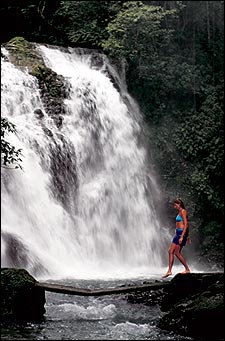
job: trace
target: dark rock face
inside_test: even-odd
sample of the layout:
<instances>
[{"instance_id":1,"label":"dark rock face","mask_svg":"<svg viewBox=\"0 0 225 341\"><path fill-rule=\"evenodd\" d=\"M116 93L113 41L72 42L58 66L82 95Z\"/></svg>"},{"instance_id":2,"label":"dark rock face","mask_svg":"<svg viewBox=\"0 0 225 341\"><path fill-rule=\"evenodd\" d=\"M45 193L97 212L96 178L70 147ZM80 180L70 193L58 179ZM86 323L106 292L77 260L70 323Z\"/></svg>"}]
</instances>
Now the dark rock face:
<instances>
[{"instance_id":1,"label":"dark rock face","mask_svg":"<svg viewBox=\"0 0 225 341\"><path fill-rule=\"evenodd\" d=\"M211 289L211 285L212 286L216 284L224 285L224 274L219 272L217 273L191 273L183 275L184 274L177 274L171 281L169 286L164 289L165 294L166 294L162 302L161 307L161 311L168 311L175 304L185 300L194 295L198 295L201 293Z\"/></svg>"},{"instance_id":2,"label":"dark rock face","mask_svg":"<svg viewBox=\"0 0 225 341\"><path fill-rule=\"evenodd\" d=\"M1 268L1 316L3 321L13 320L28 321L33 321L42 319L45 312L44 303L45 305L45 291L41 288L35 286L36 281L27 271L23 269L7 268Z\"/></svg>"},{"instance_id":3,"label":"dark rock face","mask_svg":"<svg viewBox=\"0 0 225 341\"><path fill-rule=\"evenodd\" d=\"M171 284L164 289L165 295L160 304L161 310L165 313L159 323L159 328L173 331L183 335L208 339L216 339L224 337L224 273L211 273L203 274L195 273L183 275L179 274L171 280Z\"/></svg>"},{"instance_id":4,"label":"dark rock face","mask_svg":"<svg viewBox=\"0 0 225 341\"><path fill-rule=\"evenodd\" d=\"M158 323L158 327L165 330L172 331L180 335L197 338L195 340L224 340L224 272L217 272L215 273L200 273L178 274L170 281L165 281L164 286L159 289L150 290L143 292L137 291L127 295L126 299L131 303L141 303L149 306L157 304L161 307L162 316Z\"/></svg>"},{"instance_id":5,"label":"dark rock face","mask_svg":"<svg viewBox=\"0 0 225 341\"><path fill-rule=\"evenodd\" d=\"M31 272L35 275L37 275L41 273L48 273L48 270L42 266L40 261L38 257L32 252L26 244L24 240L20 239L19 238L19 237L13 234L2 232L1 236L5 243L5 256L7 260L6 266L10 268L28 268L28 265ZM29 260L31 258L33 259L31 268Z\"/></svg>"},{"instance_id":6,"label":"dark rock face","mask_svg":"<svg viewBox=\"0 0 225 341\"><path fill-rule=\"evenodd\" d=\"M62 203L65 209L69 212L71 208L71 204L76 196L76 191L78 187L78 182L76 162L76 153L74 147L70 141L65 139L62 135L58 135L61 141L61 145L55 141L50 146L51 153L50 170L52 177L51 185L52 194L58 201Z\"/></svg>"},{"instance_id":7,"label":"dark rock face","mask_svg":"<svg viewBox=\"0 0 225 341\"><path fill-rule=\"evenodd\" d=\"M70 86L66 79L56 73L42 64L35 64L30 73L32 75L36 77L38 81L40 92L45 108L47 115L52 118L55 124L58 129L62 126L63 122L63 116L66 110L63 100L69 96ZM40 109L37 109L35 113L36 117L42 118Z\"/></svg>"},{"instance_id":8,"label":"dark rock face","mask_svg":"<svg viewBox=\"0 0 225 341\"><path fill-rule=\"evenodd\" d=\"M7 265L13 267L22 267L20 266L26 267L28 264L27 254L29 252L25 245L19 240L17 236L7 233L2 232L2 237L6 244L6 257L9 261Z\"/></svg>"}]
</instances>

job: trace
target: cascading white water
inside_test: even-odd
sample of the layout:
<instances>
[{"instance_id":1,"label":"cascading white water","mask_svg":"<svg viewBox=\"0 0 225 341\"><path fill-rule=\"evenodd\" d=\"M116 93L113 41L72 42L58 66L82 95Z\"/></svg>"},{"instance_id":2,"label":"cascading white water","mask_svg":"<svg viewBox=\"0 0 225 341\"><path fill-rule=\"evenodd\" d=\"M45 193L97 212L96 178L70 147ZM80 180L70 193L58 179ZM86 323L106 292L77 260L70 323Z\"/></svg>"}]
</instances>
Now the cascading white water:
<instances>
[{"instance_id":1,"label":"cascading white water","mask_svg":"<svg viewBox=\"0 0 225 341\"><path fill-rule=\"evenodd\" d=\"M42 102L37 80L25 70L20 70L8 61L2 59L2 116L7 117L16 125L18 134L9 134L8 139L18 148L22 148L23 157L22 170L14 170L2 169L2 266L13 266L9 253L9 246L14 249L14 258L33 275L63 278L67 277L82 278L120 278L160 273L162 265L162 247L164 242L160 233L160 223L155 210L153 196L159 191L153 177L151 190L148 185L147 175L151 177L147 168L145 147L138 145L138 136L141 132L138 109L127 93L121 81L120 86L126 102L121 96L106 73L107 59L99 69L92 65L90 54L83 54L74 49L63 52L59 49L48 46L36 45L37 50L42 56L47 67L66 78L70 84L69 96L64 102L66 109L62 126L58 129L51 118L47 115ZM44 114L41 124L34 114L34 109L41 109ZM116 71L110 66L117 78Z\"/></svg>"}]
</instances>

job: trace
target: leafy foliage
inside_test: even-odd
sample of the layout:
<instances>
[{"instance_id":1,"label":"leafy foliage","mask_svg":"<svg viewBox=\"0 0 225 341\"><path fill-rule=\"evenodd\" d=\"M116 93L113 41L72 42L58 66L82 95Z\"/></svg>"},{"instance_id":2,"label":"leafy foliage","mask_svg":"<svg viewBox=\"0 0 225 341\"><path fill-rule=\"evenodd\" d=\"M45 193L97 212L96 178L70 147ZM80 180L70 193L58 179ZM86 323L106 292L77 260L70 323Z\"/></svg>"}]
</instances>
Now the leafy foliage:
<instances>
[{"instance_id":1,"label":"leafy foliage","mask_svg":"<svg viewBox=\"0 0 225 341\"><path fill-rule=\"evenodd\" d=\"M10 122L9 122L7 118L1 118L1 163L2 165L7 167L11 166L15 166L12 168L20 168L22 169L20 162L22 161L21 156L21 149L17 149L9 142L5 140L5 135L8 133L16 133L16 128L14 124Z\"/></svg>"},{"instance_id":2,"label":"leafy foliage","mask_svg":"<svg viewBox=\"0 0 225 341\"><path fill-rule=\"evenodd\" d=\"M194 194L196 195L198 200L205 201L205 204L209 205L209 201L215 211L216 208L222 214L224 206L222 201L219 199L222 194L221 187L222 176L224 168L224 155L223 148L224 144L223 113L216 97L215 94L208 95L199 112L194 112L181 123L176 133L176 145L185 159L195 166L190 179L190 184Z\"/></svg>"},{"instance_id":3,"label":"leafy foliage","mask_svg":"<svg viewBox=\"0 0 225 341\"><path fill-rule=\"evenodd\" d=\"M168 51L173 31L173 27L166 26L165 22L173 20L176 16L176 10L168 10L164 11L162 7L145 5L140 1L130 2L125 3L123 7L114 20L110 22L107 29L109 33L108 39L103 42L102 46L104 50L118 60L125 59L127 67L127 80L130 92L137 99L140 104L142 109L146 116L157 121L161 114L165 110L164 99L166 103L168 94L172 92L171 86L174 88L174 82L175 76L173 70L176 70L177 64L172 58L168 57Z\"/></svg>"},{"instance_id":4,"label":"leafy foliage","mask_svg":"<svg viewBox=\"0 0 225 341\"><path fill-rule=\"evenodd\" d=\"M147 65L145 62L155 58L158 50L158 45L165 46L168 41L168 38L171 31L162 27L162 22L166 16L176 13L173 11L163 11L161 7L149 6L144 5L141 1L137 1L133 2L129 1L129 2L124 3L123 7L114 20L110 22L107 28L109 34L109 38L103 42L102 47L112 55L119 57L127 58L130 61L135 61L141 73L141 66Z\"/></svg>"},{"instance_id":5,"label":"leafy foliage","mask_svg":"<svg viewBox=\"0 0 225 341\"><path fill-rule=\"evenodd\" d=\"M66 33L72 45L90 47L100 47L102 40L106 38L107 33L106 31L106 27L109 21L119 9L121 6L122 1L61 1L57 13L55 13L55 17L60 27L60 22L68 23L62 26Z\"/></svg>"},{"instance_id":6,"label":"leafy foliage","mask_svg":"<svg viewBox=\"0 0 225 341\"><path fill-rule=\"evenodd\" d=\"M214 249L215 243L217 246L217 250L215 251L221 250L223 253L224 249L224 243L223 245L224 237L224 229L222 223L218 223L217 219L213 221L213 220L206 224L201 226L200 231L202 250L203 253L209 252Z\"/></svg>"}]
</instances>

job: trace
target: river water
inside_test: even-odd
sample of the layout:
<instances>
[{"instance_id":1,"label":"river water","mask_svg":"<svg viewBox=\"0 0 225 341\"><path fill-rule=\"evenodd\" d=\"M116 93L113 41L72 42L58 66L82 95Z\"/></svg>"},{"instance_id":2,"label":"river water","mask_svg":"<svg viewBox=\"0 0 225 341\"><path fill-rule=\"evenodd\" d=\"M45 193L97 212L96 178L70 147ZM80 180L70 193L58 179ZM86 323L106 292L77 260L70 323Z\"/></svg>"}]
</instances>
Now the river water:
<instances>
[{"instance_id":1,"label":"river water","mask_svg":"<svg viewBox=\"0 0 225 341\"><path fill-rule=\"evenodd\" d=\"M1 336L1 340L191 340L193 339L162 330L157 327L157 323L162 313L158 305L150 306L139 304L127 303L126 294L117 294L94 297L73 296L71 295L46 292L46 311L44 320L38 323L14 324L6 325L2 327ZM112 280L98 281L100 280L55 281L55 283L70 285L79 288L97 289L118 287L125 284L142 284L145 279L122 280ZM156 280L157 276L151 278ZM54 283L54 281L49 282Z\"/></svg>"}]
</instances>

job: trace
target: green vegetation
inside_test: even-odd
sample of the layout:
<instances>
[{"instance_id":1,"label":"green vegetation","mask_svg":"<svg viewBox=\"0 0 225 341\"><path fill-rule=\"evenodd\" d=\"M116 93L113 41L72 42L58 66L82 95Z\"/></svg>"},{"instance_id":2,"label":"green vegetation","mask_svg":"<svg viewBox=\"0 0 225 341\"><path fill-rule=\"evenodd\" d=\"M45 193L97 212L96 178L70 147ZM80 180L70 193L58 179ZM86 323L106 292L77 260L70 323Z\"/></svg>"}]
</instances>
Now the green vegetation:
<instances>
[{"instance_id":1,"label":"green vegetation","mask_svg":"<svg viewBox=\"0 0 225 341\"><path fill-rule=\"evenodd\" d=\"M56 22L67 23L67 25L58 24L60 28L66 33L71 45L83 46L88 47L101 47L101 42L107 38L107 26L110 21L115 15L122 5L122 1L76 1L61 1L59 8L56 14Z\"/></svg>"},{"instance_id":2,"label":"green vegetation","mask_svg":"<svg viewBox=\"0 0 225 341\"><path fill-rule=\"evenodd\" d=\"M44 64L42 58L38 56L37 52L35 51L34 46L22 37L15 37L5 44L3 44L10 52L10 58L12 62L16 65L20 67L25 67L29 69L31 69L35 62L36 63L40 63Z\"/></svg>"},{"instance_id":3,"label":"green vegetation","mask_svg":"<svg viewBox=\"0 0 225 341\"><path fill-rule=\"evenodd\" d=\"M9 168L22 168L20 163L22 162L21 155L22 157L22 151L21 149L17 149L9 142L5 139L5 135L9 133L16 133L16 128L14 124L8 121L8 119L2 117L1 120L1 166Z\"/></svg>"}]
</instances>

